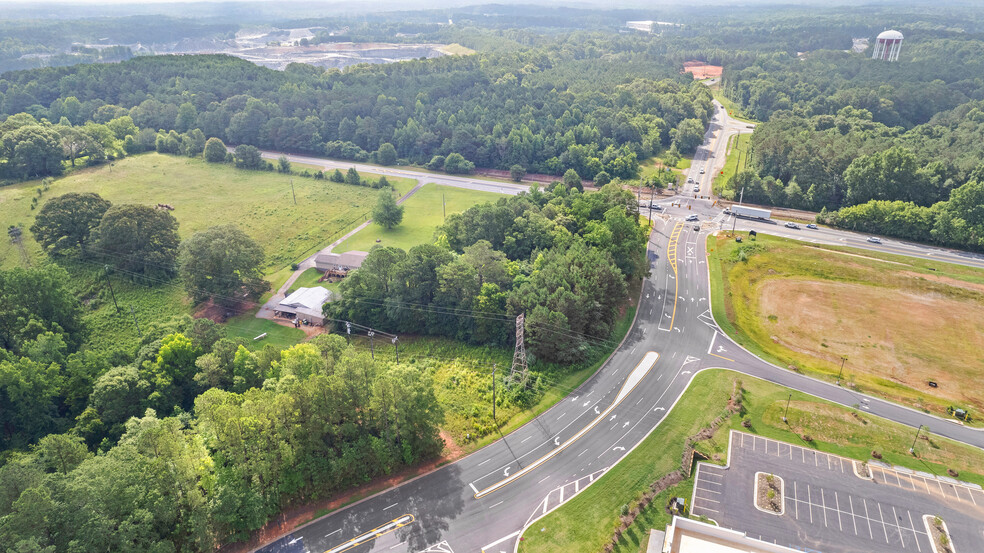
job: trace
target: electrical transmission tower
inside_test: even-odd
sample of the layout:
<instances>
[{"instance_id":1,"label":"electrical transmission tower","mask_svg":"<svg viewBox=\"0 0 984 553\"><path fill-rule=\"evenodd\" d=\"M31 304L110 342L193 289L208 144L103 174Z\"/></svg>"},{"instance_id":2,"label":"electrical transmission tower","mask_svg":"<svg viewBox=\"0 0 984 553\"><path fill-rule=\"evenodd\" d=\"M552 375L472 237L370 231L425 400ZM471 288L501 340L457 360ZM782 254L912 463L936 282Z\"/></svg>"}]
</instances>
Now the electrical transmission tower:
<instances>
[{"instance_id":1,"label":"electrical transmission tower","mask_svg":"<svg viewBox=\"0 0 984 553\"><path fill-rule=\"evenodd\" d=\"M510 373L510 379L514 381L519 380L525 383L528 376L528 368L525 350L524 330L525 322L525 315L522 313L516 317L516 341L513 361ZM517 379L517 374L520 375Z\"/></svg>"}]
</instances>

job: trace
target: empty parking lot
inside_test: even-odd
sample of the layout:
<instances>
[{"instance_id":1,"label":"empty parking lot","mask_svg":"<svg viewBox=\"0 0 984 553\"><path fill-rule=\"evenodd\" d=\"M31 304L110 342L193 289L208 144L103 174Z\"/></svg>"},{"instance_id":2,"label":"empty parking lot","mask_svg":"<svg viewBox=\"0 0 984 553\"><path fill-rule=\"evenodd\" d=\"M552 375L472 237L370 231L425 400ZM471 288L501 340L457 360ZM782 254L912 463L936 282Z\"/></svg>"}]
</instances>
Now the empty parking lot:
<instances>
[{"instance_id":1,"label":"empty parking lot","mask_svg":"<svg viewBox=\"0 0 984 553\"><path fill-rule=\"evenodd\" d=\"M946 521L957 551L984 551L984 493L978 488L928 474L870 466L870 474L861 476L852 460L804 447L732 431L729 450L729 467L723 467L702 463L698 467L691 509L693 514L706 516L722 526L746 532L751 536L802 550L828 553L912 551L918 553L933 553L923 515L939 515ZM758 511L753 504L754 474L759 471L774 474L784 481L784 512L780 515Z\"/></svg>"}]
</instances>

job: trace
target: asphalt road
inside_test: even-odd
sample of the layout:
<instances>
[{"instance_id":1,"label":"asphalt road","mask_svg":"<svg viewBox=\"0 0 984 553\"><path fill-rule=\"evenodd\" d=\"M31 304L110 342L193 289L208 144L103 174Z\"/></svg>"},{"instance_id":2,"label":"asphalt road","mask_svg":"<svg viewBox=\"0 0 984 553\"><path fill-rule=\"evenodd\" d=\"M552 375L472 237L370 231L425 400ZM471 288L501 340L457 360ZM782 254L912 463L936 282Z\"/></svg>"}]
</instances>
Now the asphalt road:
<instances>
[{"instance_id":1,"label":"asphalt road","mask_svg":"<svg viewBox=\"0 0 984 553\"><path fill-rule=\"evenodd\" d=\"M927 424L934 433L984 448L984 433L927 414L861 394L768 364L739 347L719 331L710 314L705 240L708 232L724 227L724 214L709 201L688 197L673 198L680 206L659 211L649 245L651 276L644 281L637 318L624 343L602 369L568 397L521 428L466 458L321 518L259 550L265 553L329 553L381 551L438 552L512 551L524 525L560 503L615 464L656 427L683 392L697 371L717 367L731 369L849 406L859 403L867 412L912 426ZM977 256L902 243L868 244L849 232L801 230L817 240L970 264L982 262ZM482 190L518 193L527 188L463 177L424 175L410 171L355 164L357 169ZM345 168L353 165L291 155L292 161ZM705 147L725 142L721 135L709 134ZM692 214L699 215L698 230L681 219ZM741 221L738 225L766 225L774 233L779 226Z\"/></svg>"}]
</instances>

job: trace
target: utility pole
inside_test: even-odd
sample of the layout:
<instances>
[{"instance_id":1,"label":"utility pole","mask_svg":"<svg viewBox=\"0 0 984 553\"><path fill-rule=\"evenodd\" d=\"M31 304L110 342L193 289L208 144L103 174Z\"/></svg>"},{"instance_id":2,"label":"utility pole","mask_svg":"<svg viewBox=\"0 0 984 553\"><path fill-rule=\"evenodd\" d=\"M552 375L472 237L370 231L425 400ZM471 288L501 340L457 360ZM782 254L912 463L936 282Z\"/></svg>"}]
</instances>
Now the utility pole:
<instances>
[{"instance_id":1,"label":"utility pole","mask_svg":"<svg viewBox=\"0 0 984 553\"><path fill-rule=\"evenodd\" d=\"M296 195L294 189L293 183L293 179L291 177L290 179L290 183L292 192L293 202L296 207L297 204L296 199Z\"/></svg>"},{"instance_id":2,"label":"utility pole","mask_svg":"<svg viewBox=\"0 0 984 553\"><path fill-rule=\"evenodd\" d=\"M368 332L368 336L370 337L370 341L371 357L373 361L374 359L374 336L375 332L370 329Z\"/></svg>"},{"instance_id":3,"label":"utility pole","mask_svg":"<svg viewBox=\"0 0 984 553\"><path fill-rule=\"evenodd\" d=\"M442 207L443 219L446 220L446 204L445 193L442 192Z\"/></svg>"},{"instance_id":4,"label":"utility pole","mask_svg":"<svg viewBox=\"0 0 984 553\"><path fill-rule=\"evenodd\" d=\"M909 449L909 453L913 455L914 455L914 447L918 438L920 432L923 426L924 425L919 425L921 426L917 427L917 431L912 445Z\"/></svg>"},{"instance_id":5,"label":"utility pole","mask_svg":"<svg viewBox=\"0 0 984 553\"><path fill-rule=\"evenodd\" d=\"M787 400L787 403L782 420L783 420L784 423L788 423L787 418L789 404L791 400L791 392Z\"/></svg>"},{"instance_id":6,"label":"utility pole","mask_svg":"<svg viewBox=\"0 0 984 553\"><path fill-rule=\"evenodd\" d=\"M398 339L398 338L399 337L395 336L391 340L394 345L395 345L396 349L396 359L397 365L399 362Z\"/></svg>"},{"instance_id":7,"label":"utility pole","mask_svg":"<svg viewBox=\"0 0 984 553\"><path fill-rule=\"evenodd\" d=\"M139 326L132 304L130 307L131 314L133 317L134 322L136 329L138 333L138 337L142 337L142 334L139 328Z\"/></svg>"},{"instance_id":8,"label":"utility pole","mask_svg":"<svg viewBox=\"0 0 984 553\"><path fill-rule=\"evenodd\" d=\"M350 344L351 327L351 323L347 321L345 322L347 335L346 337L347 343Z\"/></svg>"},{"instance_id":9,"label":"utility pole","mask_svg":"<svg viewBox=\"0 0 984 553\"><path fill-rule=\"evenodd\" d=\"M495 412L496 404L496 390L495 373L498 366L494 363L492 374L492 387L493 391L492 402L492 408L493 420L496 421L496 410Z\"/></svg>"},{"instance_id":10,"label":"utility pole","mask_svg":"<svg viewBox=\"0 0 984 553\"><path fill-rule=\"evenodd\" d=\"M846 356L841 356L842 362L838 376L838 383L839 383L842 377L843 368L847 358Z\"/></svg>"},{"instance_id":11,"label":"utility pole","mask_svg":"<svg viewBox=\"0 0 984 553\"><path fill-rule=\"evenodd\" d=\"M112 297L118 314L120 313L120 309L117 302L111 283L109 276L109 265L105 265L105 275L107 283L111 292ZM131 308L132 310L132 305Z\"/></svg>"},{"instance_id":12,"label":"utility pole","mask_svg":"<svg viewBox=\"0 0 984 553\"><path fill-rule=\"evenodd\" d=\"M734 236L736 227L737 218L737 214L735 214L732 210L732 213L733 225L732 236ZM739 206L740 206L743 200L743 198L744 186L741 191L740 199L739 202Z\"/></svg>"},{"instance_id":13,"label":"utility pole","mask_svg":"<svg viewBox=\"0 0 984 553\"><path fill-rule=\"evenodd\" d=\"M652 222L652 218L653 204L656 185L655 187L655 183L651 190L651 196L649 208L649 222L651 223Z\"/></svg>"}]
</instances>

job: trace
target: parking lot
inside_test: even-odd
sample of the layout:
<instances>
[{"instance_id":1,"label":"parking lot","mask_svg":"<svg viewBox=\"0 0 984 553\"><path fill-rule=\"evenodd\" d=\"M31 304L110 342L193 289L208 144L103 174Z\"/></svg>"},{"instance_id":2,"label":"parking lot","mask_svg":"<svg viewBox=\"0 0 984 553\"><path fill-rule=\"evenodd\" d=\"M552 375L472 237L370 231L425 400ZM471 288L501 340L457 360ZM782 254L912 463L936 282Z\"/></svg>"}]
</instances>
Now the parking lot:
<instances>
[{"instance_id":1,"label":"parking lot","mask_svg":"<svg viewBox=\"0 0 984 553\"><path fill-rule=\"evenodd\" d=\"M860 463L838 456L733 430L730 439L728 468L702 463L698 465L691 507L692 514L705 516L724 527L746 532L749 536L808 552L877 552L894 553L905 551L933 553L923 515L939 516L946 522L957 551L984 551L984 492L978 487L928 474L869 465L870 475L861 475ZM784 481L784 510L782 516L761 511L754 507L754 474L759 471L773 474Z\"/></svg>"}]
</instances>

